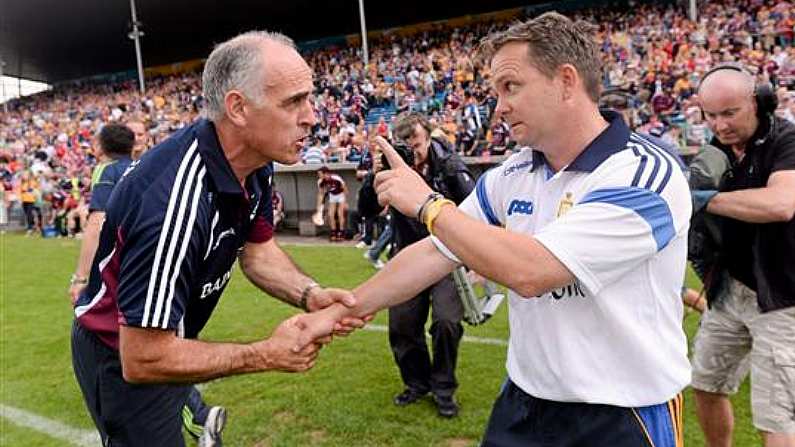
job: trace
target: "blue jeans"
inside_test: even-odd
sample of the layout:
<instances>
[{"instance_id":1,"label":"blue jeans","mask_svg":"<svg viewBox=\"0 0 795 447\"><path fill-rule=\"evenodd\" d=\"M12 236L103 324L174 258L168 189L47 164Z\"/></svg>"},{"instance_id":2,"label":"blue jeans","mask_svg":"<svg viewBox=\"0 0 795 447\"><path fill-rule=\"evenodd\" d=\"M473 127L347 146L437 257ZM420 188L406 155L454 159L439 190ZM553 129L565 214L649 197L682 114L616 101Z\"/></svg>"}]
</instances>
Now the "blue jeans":
<instances>
[{"instance_id":1,"label":"blue jeans","mask_svg":"<svg viewBox=\"0 0 795 447\"><path fill-rule=\"evenodd\" d=\"M378 240L376 242L367 252L368 256L372 262L376 262L379 258L381 253L385 248L390 241L392 236L392 227L390 222L386 222L384 226L383 230L379 236Z\"/></svg>"}]
</instances>

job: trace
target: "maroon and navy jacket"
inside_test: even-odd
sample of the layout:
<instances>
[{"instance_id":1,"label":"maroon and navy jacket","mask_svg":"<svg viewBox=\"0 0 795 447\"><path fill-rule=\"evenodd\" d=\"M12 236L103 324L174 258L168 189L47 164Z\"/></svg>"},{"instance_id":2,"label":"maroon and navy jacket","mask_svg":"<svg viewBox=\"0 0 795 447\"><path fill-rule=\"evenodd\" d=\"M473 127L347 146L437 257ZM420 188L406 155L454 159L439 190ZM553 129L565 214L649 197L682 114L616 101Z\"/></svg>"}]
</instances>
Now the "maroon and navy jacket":
<instances>
[{"instance_id":1,"label":"maroon and navy jacket","mask_svg":"<svg viewBox=\"0 0 795 447\"><path fill-rule=\"evenodd\" d=\"M245 181L245 187L237 180L221 148L213 123L206 120L199 120L146 153L139 161L133 163L113 190L106 209L106 216L87 287L76 302L75 313L78 322L111 348L118 349L118 334L120 325L176 331L180 337L195 338L206 324L230 278L237 255L247 242L261 243L272 239L272 164L251 173Z\"/></svg>"}]
</instances>

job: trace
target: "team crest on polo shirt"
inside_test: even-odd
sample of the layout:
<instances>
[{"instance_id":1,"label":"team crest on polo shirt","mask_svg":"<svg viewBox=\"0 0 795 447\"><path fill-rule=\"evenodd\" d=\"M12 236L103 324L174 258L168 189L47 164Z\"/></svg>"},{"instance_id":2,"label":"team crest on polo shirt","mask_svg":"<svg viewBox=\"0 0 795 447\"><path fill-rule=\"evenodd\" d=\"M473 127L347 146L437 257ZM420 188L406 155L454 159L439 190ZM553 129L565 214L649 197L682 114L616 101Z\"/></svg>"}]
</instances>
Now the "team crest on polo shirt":
<instances>
[{"instance_id":1,"label":"team crest on polo shirt","mask_svg":"<svg viewBox=\"0 0 795 447\"><path fill-rule=\"evenodd\" d=\"M561 199L558 205L558 210L556 216L558 218L565 214L574 205L571 192L567 192L562 200Z\"/></svg>"}]
</instances>

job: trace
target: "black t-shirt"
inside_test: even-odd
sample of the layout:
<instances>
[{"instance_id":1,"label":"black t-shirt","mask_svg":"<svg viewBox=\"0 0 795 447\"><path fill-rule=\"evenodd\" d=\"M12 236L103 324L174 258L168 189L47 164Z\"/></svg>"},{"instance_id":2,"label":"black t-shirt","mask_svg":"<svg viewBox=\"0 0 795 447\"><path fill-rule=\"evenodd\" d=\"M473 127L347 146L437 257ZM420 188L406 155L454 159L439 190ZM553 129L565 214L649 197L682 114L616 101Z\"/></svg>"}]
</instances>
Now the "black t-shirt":
<instances>
[{"instance_id":1,"label":"black t-shirt","mask_svg":"<svg viewBox=\"0 0 795 447\"><path fill-rule=\"evenodd\" d=\"M723 233L725 264L732 276L757 291L760 308L765 312L795 306L795 218L789 221L758 224L743 222L732 219L725 219ZM729 157L732 167L725 180L722 192L765 187L771 174L778 171L795 170L795 125L781 118L775 118L771 125L760 128L746 151L746 155L739 163L731 148L717 144Z\"/></svg>"}]
</instances>

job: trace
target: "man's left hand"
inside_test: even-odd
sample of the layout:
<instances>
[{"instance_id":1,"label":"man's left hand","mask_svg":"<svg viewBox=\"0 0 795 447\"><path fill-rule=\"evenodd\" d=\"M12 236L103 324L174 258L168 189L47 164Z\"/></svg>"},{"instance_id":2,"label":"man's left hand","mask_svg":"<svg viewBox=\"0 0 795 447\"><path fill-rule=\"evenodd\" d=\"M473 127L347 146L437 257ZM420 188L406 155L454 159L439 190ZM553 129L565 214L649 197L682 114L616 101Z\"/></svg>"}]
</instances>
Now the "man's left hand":
<instances>
[{"instance_id":1,"label":"man's left hand","mask_svg":"<svg viewBox=\"0 0 795 447\"><path fill-rule=\"evenodd\" d=\"M326 308L335 303L339 303L349 308L354 307L357 302L352 292L347 290L332 288L314 288L309 293L307 300L307 308L309 312L315 312ZM373 319L372 314L363 318L346 317L335 325L334 331L334 335L341 336L345 336L357 329L363 328L367 323Z\"/></svg>"},{"instance_id":2,"label":"man's left hand","mask_svg":"<svg viewBox=\"0 0 795 447\"><path fill-rule=\"evenodd\" d=\"M382 137L376 137L374 141L388 160L391 169L377 173L374 184L379 203L383 206L391 206L410 218L416 218L420 207L433 191L413 168L407 165L393 147Z\"/></svg>"}]
</instances>

